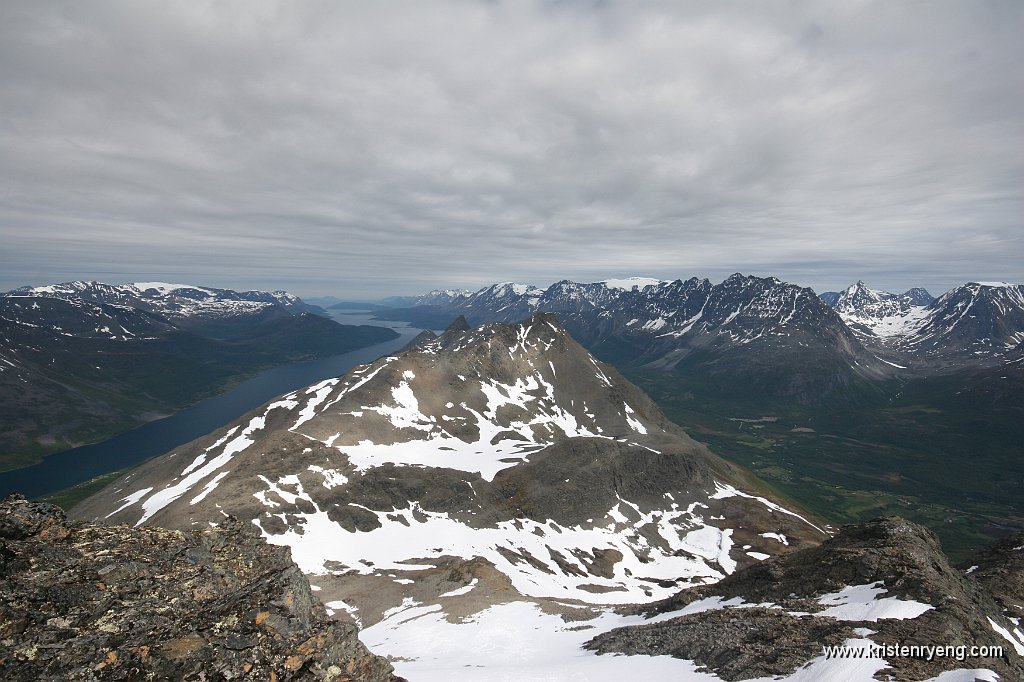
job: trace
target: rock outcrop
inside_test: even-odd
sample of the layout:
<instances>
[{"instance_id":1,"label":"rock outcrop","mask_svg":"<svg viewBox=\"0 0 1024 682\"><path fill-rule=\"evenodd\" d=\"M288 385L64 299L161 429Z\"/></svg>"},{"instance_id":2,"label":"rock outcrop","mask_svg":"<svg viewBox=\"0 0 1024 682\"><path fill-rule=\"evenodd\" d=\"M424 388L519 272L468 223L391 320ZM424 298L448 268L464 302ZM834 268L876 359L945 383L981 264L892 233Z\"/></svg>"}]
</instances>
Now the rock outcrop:
<instances>
[{"instance_id":1,"label":"rock outcrop","mask_svg":"<svg viewBox=\"0 0 1024 682\"><path fill-rule=\"evenodd\" d=\"M331 621L286 548L267 545L252 526L227 517L220 525L191 533L147 527L109 527L68 523L60 508L11 495L0 504L0 666L4 680L241 680L397 681L387 660L371 654L358 639L356 626Z\"/></svg>"},{"instance_id":2,"label":"rock outcrop","mask_svg":"<svg viewBox=\"0 0 1024 682\"><path fill-rule=\"evenodd\" d=\"M969 573L987 588L1008 615L1019 618L1024 617L1024 531L1010 535L995 543L982 552L975 558L972 568L968 568Z\"/></svg>"},{"instance_id":3,"label":"rock outcrop","mask_svg":"<svg viewBox=\"0 0 1024 682\"><path fill-rule=\"evenodd\" d=\"M1024 636L1020 636L1019 619L1006 612L987 589L985 581L951 568L933 532L895 516L844 527L839 534L818 546L779 556L735 572L716 584L689 589L663 601L636 609L655 623L615 629L590 640L585 647L602 653L666 655L693 660L728 681L790 674L822 654L824 646L844 645L856 648L890 645L927 646L1002 647L1002 657L942 656L884 656L879 666L896 680L922 680L950 670L988 669L1007 679L1024 679ZM1000 567L1003 585L1021 580L1021 563L991 562Z\"/></svg>"}]
</instances>

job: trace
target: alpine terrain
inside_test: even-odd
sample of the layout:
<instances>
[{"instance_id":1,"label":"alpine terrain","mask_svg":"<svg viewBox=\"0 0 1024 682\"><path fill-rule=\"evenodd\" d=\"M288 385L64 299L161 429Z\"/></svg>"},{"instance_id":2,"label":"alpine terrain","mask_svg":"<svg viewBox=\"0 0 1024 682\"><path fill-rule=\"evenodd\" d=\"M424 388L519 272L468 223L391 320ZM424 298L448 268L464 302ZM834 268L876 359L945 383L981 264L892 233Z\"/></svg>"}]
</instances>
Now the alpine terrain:
<instances>
[{"instance_id":1,"label":"alpine terrain","mask_svg":"<svg viewBox=\"0 0 1024 682\"><path fill-rule=\"evenodd\" d=\"M378 318L413 320L422 325L455 315L464 315L470 323L519 320L537 310L556 313L568 331L595 355L622 368L649 368L664 372L685 373L712 386L742 382L748 390L788 403L803 404L826 402L844 404L872 391L871 382L891 376L894 368L866 349L852 329L811 290L777 280L735 274L718 285L696 278L669 282L644 278L631 278L584 284L563 280L545 289L511 283L496 284L453 302L379 312Z\"/></svg>"},{"instance_id":2,"label":"alpine terrain","mask_svg":"<svg viewBox=\"0 0 1024 682\"><path fill-rule=\"evenodd\" d=\"M1024 670L1019 591L1021 546L995 547L969 572L951 568L930 531L893 517L839 531L770 497L756 479L692 440L617 371L590 356L549 313L536 313L520 324L491 323L474 330L461 317L441 335L422 334L409 349L271 402L216 433L143 465L73 510L79 520L196 530L237 518L276 545L286 545L330 613L360 625L362 641L375 653L390 655L399 674L415 680L583 679L618 680L625 676L676 680L811 679L869 680L885 670L907 680L1013 679ZM964 656L902 656L876 647L893 642L978 647ZM823 651L825 645L862 651L850 658Z\"/></svg>"},{"instance_id":3,"label":"alpine terrain","mask_svg":"<svg viewBox=\"0 0 1024 682\"><path fill-rule=\"evenodd\" d=\"M370 650L415 660L396 665L400 674L419 679L450 679L463 664L531 670L552 665L607 672L633 669L617 659L579 658L578 645L601 629L640 621L611 614L607 606L669 598L681 588L714 583L738 569L823 541L830 528L773 500L748 473L720 459L668 421L656 406L614 369L594 359L566 333L553 315L539 312L517 326L497 322L473 330L460 319L439 337L275 401L207 437L145 464L78 506L73 514L80 519L194 530L232 516L253 524L271 543L286 545L329 609L358 621ZM528 637L527 653L491 647L452 655L444 639ZM645 658L654 671L692 670L690 662Z\"/></svg>"},{"instance_id":4,"label":"alpine terrain","mask_svg":"<svg viewBox=\"0 0 1024 682\"><path fill-rule=\"evenodd\" d=\"M970 282L935 298L919 287L897 294L871 289L862 282L822 295L781 280L736 274L717 284L698 278L670 281L637 277L589 283L559 281L544 289L508 283L496 284L450 302L377 312L378 317L427 321L461 313L471 322L504 321L537 309L556 313L570 333L595 356L614 365L651 396L673 421L728 459L746 466L804 507L838 522L864 521L880 514L908 515L939 533L947 550L959 558L1010 531L1024 529L1024 508L1020 494L1024 473L1024 286L992 282Z\"/></svg>"},{"instance_id":5,"label":"alpine terrain","mask_svg":"<svg viewBox=\"0 0 1024 682\"><path fill-rule=\"evenodd\" d=\"M900 295L870 289L861 281L840 294L832 306L865 344L897 357L906 365L899 368L935 373L992 365L1004 359L1010 359L1024 344L1024 286L1001 283L971 283L955 288L935 300L919 288Z\"/></svg>"},{"instance_id":6,"label":"alpine terrain","mask_svg":"<svg viewBox=\"0 0 1024 682\"><path fill-rule=\"evenodd\" d=\"M51 286L20 289L0 295L0 469L25 466L52 452L103 439L201 399L261 369L303 359L334 355L398 337L393 331L381 327L341 325L316 313L299 299L283 292L237 292L192 286L149 283L112 286L95 282L73 282Z\"/></svg>"}]
</instances>

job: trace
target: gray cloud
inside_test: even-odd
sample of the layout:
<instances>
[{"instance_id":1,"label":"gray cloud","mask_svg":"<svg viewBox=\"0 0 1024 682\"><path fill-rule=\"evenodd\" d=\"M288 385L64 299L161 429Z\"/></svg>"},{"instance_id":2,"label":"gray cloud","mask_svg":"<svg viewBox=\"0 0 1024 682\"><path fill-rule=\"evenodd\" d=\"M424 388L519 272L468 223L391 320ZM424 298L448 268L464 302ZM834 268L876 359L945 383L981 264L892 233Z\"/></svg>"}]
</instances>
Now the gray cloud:
<instances>
[{"instance_id":1,"label":"gray cloud","mask_svg":"<svg viewBox=\"0 0 1024 682\"><path fill-rule=\"evenodd\" d=\"M450 1L429 3L287 2L169 3L130 1L44 3L9 0L0 10L0 288L74 278L180 280L232 287L285 287L304 294L384 295L447 285L474 286L507 279L543 284L562 278L589 280L628 274L719 279L735 271L774 275L823 290L859 279L893 290L920 284L939 291L971 279L1022 280L1024 192L1023 6L1014 2L944 3L829 2L728 4Z\"/></svg>"}]
</instances>

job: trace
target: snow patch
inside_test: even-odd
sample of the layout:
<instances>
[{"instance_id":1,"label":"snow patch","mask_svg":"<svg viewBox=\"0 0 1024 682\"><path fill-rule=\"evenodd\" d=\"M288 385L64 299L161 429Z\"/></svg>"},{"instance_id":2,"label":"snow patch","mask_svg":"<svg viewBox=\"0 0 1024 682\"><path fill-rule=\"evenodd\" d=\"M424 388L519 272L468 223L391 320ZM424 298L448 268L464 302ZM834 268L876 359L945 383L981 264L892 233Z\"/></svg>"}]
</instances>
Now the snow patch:
<instances>
[{"instance_id":1,"label":"snow patch","mask_svg":"<svg viewBox=\"0 0 1024 682\"><path fill-rule=\"evenodd\" d=\"M859 621L877 621L881 619L913 619L934 608L933 606L912 600L904 600L894 597L878 598L886 592L882 580L868 584L846 587L839 591L823 595L818 599L818 603L830 607L815 615L835 617L840 620Z\"/></svg>"}]
</instances>

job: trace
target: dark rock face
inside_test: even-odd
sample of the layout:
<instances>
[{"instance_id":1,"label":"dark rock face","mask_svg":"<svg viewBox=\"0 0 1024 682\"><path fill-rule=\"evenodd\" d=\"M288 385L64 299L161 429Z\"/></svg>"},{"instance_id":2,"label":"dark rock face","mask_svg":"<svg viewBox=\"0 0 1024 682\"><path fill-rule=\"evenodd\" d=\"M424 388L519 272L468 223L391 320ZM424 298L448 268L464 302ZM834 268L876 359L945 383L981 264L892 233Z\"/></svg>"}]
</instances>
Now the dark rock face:
<instances>
[{"instance_id":1,"label":"dark rock face","mask_svg":"<svg viewBox=\"0 0 1024 682\"><path fill-rule=\"evenodd\" d=\"M152 528L105 527L67 524L61 509L12 495L0 503L0 665L5 680L162 680L167 679L354 680L395 681L390 663L364 649L354 626L332 622L284 548L267 546L248 525L229 519L217 527L191 533Z\"/></svg>"},{"instance_id":2,"label":"dark rock face","mask_svg":"<svg viewBox=\"0 0 1024 682\"><path fill-rule=\"evenodd\" d=\"M894 516L844 527L840 534L819 545L773 558L740 570L713 585L686 590L669 599L637 609L649 616L674 612L711 597L731 602L708 610L701 610L653 624L621 628L596 637L584 646L602 653L668 655L693 660L729 681L791 673L822 652L822 646L841 644L855 635L854 628L868 628L874 644L1002 646L1004 657L958 661L954 658L888 658L892 673L898 680L921 680L957 668L989 668L1007 679L1024 679L1024 658L1012 643L999 635L992 623L1009 631L1020 611L1005 610L985 587L993 584L1009 586L1003 591L1012 594L1024 576L1024 568L1013 538L987 552L987 567L967 575L950 567L932 531ZM827 608L821 597L853 586L882 585L885 597L932 607L913 617L891 613L872 621L839 614L817 615Z\"/></svg>"},{"instance_id":3,"label":"dark rock face","mask_svg":"<svg viewBox=\"0 0 1024 682\"><path fill-rule=\"evenodd\" d=\"M838 646L855 634L849 626L831 619L794 616L776 609L764 608L743 608L739 618L734 610L708 611L672 620L663 624L631 628L626 631L615 631L592 641L601 643L596 648L601 653L667 655L693 661L715 672L720 677L729 681L772 676L792 673L804 663L820 654L823 646Z\"/></svg>"},{"instance_id":4,"label":"dark rock face","mask_svg":"<svg viewBox=\"0 0 1024 682\"><path fill-rule=\"evenodd\" d=\"M1007 612L1017 617L1024 616L1024 532L1016 533L997 542L979 554L972 564L978 566L970 573L988 589Z\"/></svg>"}]
</instances>

